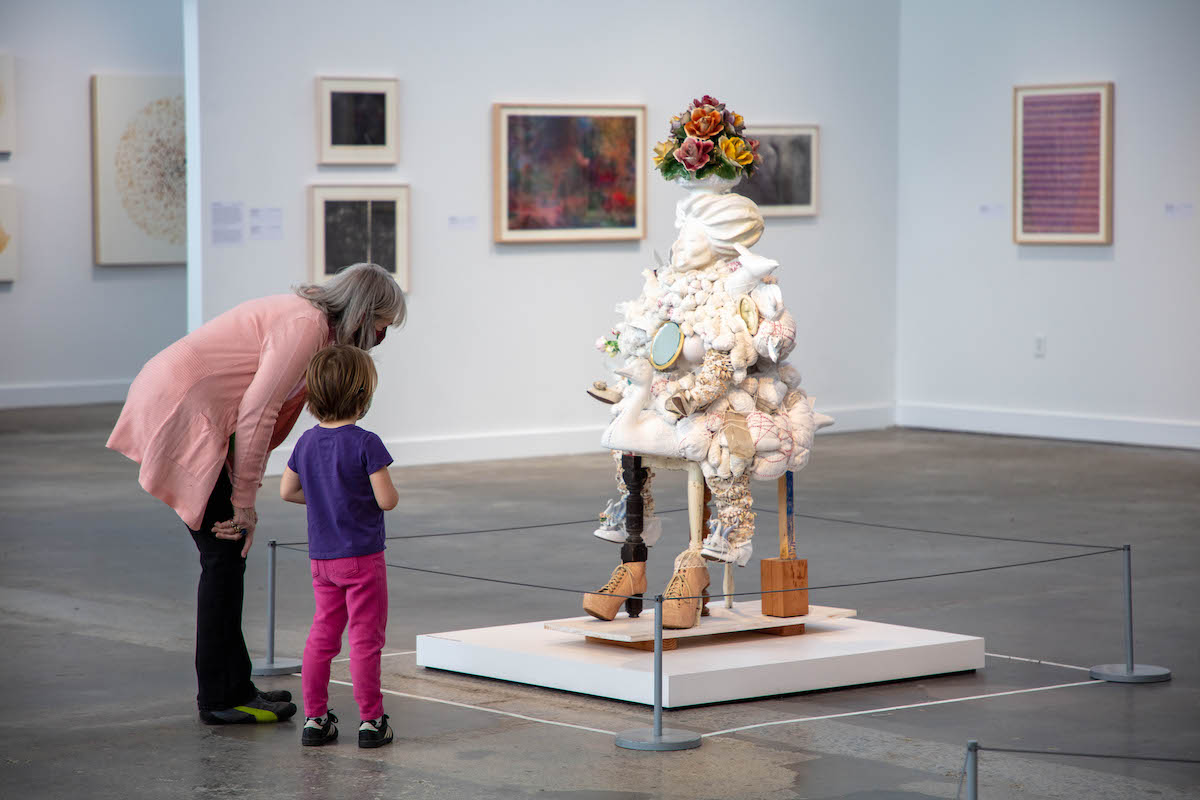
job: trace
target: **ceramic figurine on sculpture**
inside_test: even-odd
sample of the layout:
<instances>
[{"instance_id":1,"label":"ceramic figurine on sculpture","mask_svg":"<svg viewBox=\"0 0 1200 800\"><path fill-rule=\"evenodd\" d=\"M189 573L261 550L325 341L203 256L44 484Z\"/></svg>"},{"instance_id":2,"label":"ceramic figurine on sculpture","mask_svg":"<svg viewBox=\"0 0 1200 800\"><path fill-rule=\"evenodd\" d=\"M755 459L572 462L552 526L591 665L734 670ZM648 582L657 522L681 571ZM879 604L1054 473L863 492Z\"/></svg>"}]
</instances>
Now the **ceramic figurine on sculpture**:
<instances>
[{"instance_id":1,"label":"ceramic figurine on sculpture","mask_svg":"<svg viewBox=\"0 0 1200 800\"><path fill-rule=\"evenodd\" d=\"M621 363L610 380L595 382L588 392L611 406L612 420L602 436L602 444L615 452L698 463L717 510L710 534L679 555L663 608L668 627L691 627L703 603L673 598L697 598L709 583L704 560L746 565L751 557L754 525L750 479L770 480L805 466L815 431L833 420L814 411L814 404L801 387L799 373L784 361L795 346L796 326L774 276L780 262L751 252L764 230L763 218L754 202L729 190L758 164L757 142L742 137L743 119L707 94L671 121L672 137L656 146L654 160L661 173L690 191L676 206L677 235L667 263L644 271L642 294L616 308L623 318L596 345ZM596 536L621 543L618 516L630 497L617 470L621 497L608 505ZM620 604L584 603L592 615L611 620ZM649 470L640 494L658 535L662 524L652 513ZM641 585L625 570L619 585ZM644 524L646 541L651 524Z\"/></svg>"}]
</instances>

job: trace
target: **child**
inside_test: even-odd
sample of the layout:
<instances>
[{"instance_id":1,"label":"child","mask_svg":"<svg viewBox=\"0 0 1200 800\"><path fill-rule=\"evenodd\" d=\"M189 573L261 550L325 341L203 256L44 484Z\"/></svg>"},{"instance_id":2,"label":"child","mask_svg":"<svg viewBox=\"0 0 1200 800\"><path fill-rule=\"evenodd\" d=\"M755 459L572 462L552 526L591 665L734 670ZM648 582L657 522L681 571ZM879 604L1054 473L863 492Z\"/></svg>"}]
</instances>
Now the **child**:
<instances>
[{"instance_id":1,"label":"child","mask_svg":"<svg viewBox=\"0 0 1200 800\"><path fill-rule=\"evenodd\" d=\"M320 746L337 738L336 717L327 706L331 660L340 652L343 631L349 622L350 666L354 696L360 710L359 747L373 748L392 743L393 732L383 711L381 687L381 652L384 644L388 610L383 511L395 508L399 497L386 468L393 460L377 435L354 425L366 413L378 380L374 365L368 353L352 345L331 345L315 353L306 372L309 411L320 421L298 440L282 479L279 493L284 500L307 505L308 538L315 603L314 619L304 651L302 671L303 703L307 717L302 732L302 746Z\"/></svg>"}]
</instances>

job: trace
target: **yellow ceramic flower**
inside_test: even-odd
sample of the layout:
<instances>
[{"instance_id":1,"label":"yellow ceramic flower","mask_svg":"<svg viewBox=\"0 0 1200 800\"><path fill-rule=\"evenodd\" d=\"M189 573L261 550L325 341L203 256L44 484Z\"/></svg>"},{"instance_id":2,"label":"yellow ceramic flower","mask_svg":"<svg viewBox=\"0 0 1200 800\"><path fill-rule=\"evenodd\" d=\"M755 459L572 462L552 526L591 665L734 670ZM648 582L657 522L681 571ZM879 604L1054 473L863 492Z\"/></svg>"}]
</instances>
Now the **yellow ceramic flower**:
<instances>
[{"instance_id":1,"label":"yellow ceramic flower","mask_svg":"<svg viewBox=\"0 0 1200 800\"><path fill-rule=\"evenodd\" d=\"M672 139L656 143L653 153L653 159L655 166L659 166L675 147L675 143Z\"/></svg>"},{"instance_id":2,"label":"yellow ceramic flower","mask_svg":"<svg viewBox=\"0 0 1200 800\"><path fill-rule=\"evenodd\" d=\"M753 153L749 147L741 137L721 137L719 144L725 157L729 160L742 166L746 166L752 163L754 159Z\"/></svg>"},{"instance_id":3,"label":"yellow ceramic flower","mask_svg":"<svg viewBox=\"0 0 1200 800\"><path fill-rule=\"evenodd\" d=\"M744 118L739 114L733 113L734 125L736 128L740 128L744 127Z\"/></svg>"}]
</instances>

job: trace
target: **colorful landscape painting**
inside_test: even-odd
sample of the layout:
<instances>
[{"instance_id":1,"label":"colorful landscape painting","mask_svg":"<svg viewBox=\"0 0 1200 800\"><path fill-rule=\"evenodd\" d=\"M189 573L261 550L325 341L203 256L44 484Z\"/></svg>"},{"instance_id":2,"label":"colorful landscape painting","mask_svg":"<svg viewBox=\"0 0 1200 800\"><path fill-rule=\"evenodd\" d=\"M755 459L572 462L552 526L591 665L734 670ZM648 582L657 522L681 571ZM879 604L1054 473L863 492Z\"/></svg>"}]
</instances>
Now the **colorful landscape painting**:
<instances>
[{"instance_id":1,"label":"colorful landscape painting","mask_svg":"<svg viewBox=\"0 0 1200 800\"><path fill-rule=\"evenodd\" d=\"M641 146L644 114L639 111L621 113L554 110L510 113L502 117L499 146L503 155L500 193L502 206L501 241L540 240L554 241L642 237L644 160Z\"/></svg>"}]
</instances>

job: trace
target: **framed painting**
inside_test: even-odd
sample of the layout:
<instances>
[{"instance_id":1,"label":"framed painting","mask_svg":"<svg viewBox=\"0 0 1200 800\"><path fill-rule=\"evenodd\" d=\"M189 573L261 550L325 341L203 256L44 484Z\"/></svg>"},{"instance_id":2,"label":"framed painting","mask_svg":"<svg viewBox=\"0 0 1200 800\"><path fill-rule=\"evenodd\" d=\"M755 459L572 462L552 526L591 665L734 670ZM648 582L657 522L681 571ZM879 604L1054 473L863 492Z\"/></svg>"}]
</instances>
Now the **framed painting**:
<instances>
[{"instance_id":1,"label":"framed painting","mask_svg":"<svg viewBox=\"0 0 1200 800\"><path fill-rule=\"evenodd\" d=\"M0 282L13 282L19 277L21 233L19 218L18 190L10 184L0 184Z\"/></svg>"},{"instance_id":2,"label":"framed painting","mask_svg":"<svg viewBox=\"0 0 1200 800\"><path fill-rule=\"evenodd\" d=\"M762 126L747 128L743 137L759 141L758 152L763 160L751 178L743 180L734 190L757 203L764 217L779 216L812 216L817 214L819 190L819 126Z\"/></svg>"},{"instance_id":3,"label":"framed painting","mask_svg":"<svg viewBox=\"0 0 1200 800\"><path fill-rule=\"evenodd\" d=\"M1113 83L1014 87L1013 234L1016 244L1106 244L1112 244Z\"/></svg>"},{"instance_id":4,"label":"framed painting","mask_svg":"<svg viewBox=\"0 0 1200 800\"><path fill-rule=\"evenodd\" d=\"M317 79L319 164L395 164L397 160L397 80L384 78L336 78L322 77Z\"/></svg>"},{"instance_id":5,"label":"framed painting","mask_svg":"<svg viewBox=\"0 0 1200 800\"><path fill-rule=\"evenodd\" d=\"M186 165L183 79L179 76L92 76L93 237L95 264L174 264L186 261Z\"/></svg>"},{"instance_id":6,"label":"framed painting","mask_svg":"<svg viewBox=\"0 0 1200 800\"><path fill-rule=\"evenodd\" d=\"M637 240L645 237L646 159L644 106L594 106L497 104L493 106L494 194L494 240L499 243Z\"/></svg>"},{"instance_id":7,"label":"framed painting","mask_svg":"<svg viewBox=\"0 0 1200 800\"><path fill-rule=\"evenodd\" d=\"M0 154L11 154L15 147L16 124L15 89L15 80L14 63L12 55L8 53L0 53Z\"/></svg>"},{"instance_id":8,"label":"framed painting","mask_svg":"<svg viewBox=\"0 0 1200 800\"><path fill-rule=\"evenodd\" d=\"M392 274L405 292L409 292L409 187L405 185L377 185L339 186L315 185L310 187L311 251L310 282L321 283L350 265L365 262L378 264Z\"/></svg>"}]
</instances>

